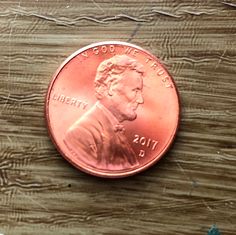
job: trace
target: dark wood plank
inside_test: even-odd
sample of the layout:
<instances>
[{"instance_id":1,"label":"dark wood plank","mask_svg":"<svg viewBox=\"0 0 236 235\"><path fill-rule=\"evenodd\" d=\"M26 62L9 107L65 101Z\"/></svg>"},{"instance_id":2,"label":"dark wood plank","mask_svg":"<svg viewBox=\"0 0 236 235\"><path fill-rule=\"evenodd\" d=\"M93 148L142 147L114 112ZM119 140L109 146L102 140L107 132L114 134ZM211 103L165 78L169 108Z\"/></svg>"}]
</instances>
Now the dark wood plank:
<instances>
[{"instance_id":1,"label":"dark wood plank","mask_svg":"<svg viewBox=\"0 0 236 235\"><path fill-rule=\"evenodd\" d=\"M13 234L87 234L159 234L200 235L207 234L207 230L215 223L223 235L232 235L236 233L236 163L236 125L236 5L235 1L202 0L126 1L102 1L98 0L80 1L47 0L39 1L1 1L0 6L0 165L0 232L6 235ZM141 174L123 180L105 180L89 176L76 170L65 161L55 149L48 136L44 118L44 97L52 75L65 58L78 49L91 43L105 40L119 40L134 43L148 50L160 58L169 70L179 89L182 106L181 125L175 142L171 149L159 163Z\"/></svg>"}]
</instances>

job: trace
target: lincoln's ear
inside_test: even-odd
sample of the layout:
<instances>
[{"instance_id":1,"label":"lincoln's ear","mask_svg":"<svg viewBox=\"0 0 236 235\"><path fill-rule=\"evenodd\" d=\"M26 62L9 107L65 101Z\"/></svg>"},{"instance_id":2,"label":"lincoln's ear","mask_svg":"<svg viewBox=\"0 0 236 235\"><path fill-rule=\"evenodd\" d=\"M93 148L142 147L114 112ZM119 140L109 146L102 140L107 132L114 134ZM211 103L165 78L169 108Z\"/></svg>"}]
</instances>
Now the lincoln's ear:
<instances>
[{"instance_id":1,"label":"lincoln's ear","mask_svg":"<svg viewBox=\"0 0 236 235\"><path fill-rule=\"evenodd\" d=\"M111 81L109 83L108 81L107 87L107 91L109 96L112 96L114 92L113 91L113 85Z\"/></svg>"}]
</instances>

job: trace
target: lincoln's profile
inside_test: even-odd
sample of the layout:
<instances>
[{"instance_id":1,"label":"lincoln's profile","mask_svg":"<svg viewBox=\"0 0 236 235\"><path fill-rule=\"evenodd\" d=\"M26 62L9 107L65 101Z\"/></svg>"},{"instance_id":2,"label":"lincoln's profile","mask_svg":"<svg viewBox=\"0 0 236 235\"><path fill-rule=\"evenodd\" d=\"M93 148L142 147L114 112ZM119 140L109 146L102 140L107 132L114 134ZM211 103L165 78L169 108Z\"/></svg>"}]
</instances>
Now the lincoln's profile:
<instances>
[{"instance_id":1,"label":"lincoln's profile","mask_svg":"<svg viewBox=\"0 0 236 235\"><path fill-rule=\"evenodd\" d=\"M142 94L144 69L142 65L134 59L126 55L116 55L111 58L104 61L98 66L94 84L97 101L92 108L77 120L67 131L64 141L70 151L74 152L79 159L85 163L100 169L109 169L120 170L127 169L138 166L139 162L135 153L130 145L126 136L122 122L135 120L137 116L136 111L138 105L144 102Z\"/></svg>"}]
</instances>

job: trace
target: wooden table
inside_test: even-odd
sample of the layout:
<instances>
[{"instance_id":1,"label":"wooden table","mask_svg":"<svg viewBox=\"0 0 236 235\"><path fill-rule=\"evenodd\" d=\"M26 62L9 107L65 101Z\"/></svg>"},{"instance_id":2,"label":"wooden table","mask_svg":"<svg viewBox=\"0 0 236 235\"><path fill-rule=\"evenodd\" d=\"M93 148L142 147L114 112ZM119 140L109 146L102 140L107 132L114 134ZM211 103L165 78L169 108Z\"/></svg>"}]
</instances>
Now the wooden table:
<instances>
[{"instance_id":1,"label":"wooden table","mask_svg":"<svg viewBox=\"0 0 236 235\"><path fill-rule=\"evenodd\" d=\"M0 233L7 235L30 235L35 234L56 235L85 235L113 234L122 235L149 234L206 235L210 227L215 223L223 235L236 235L236 126L236 2L232 0L196 0L130 1L71 0L15 1L0 1L0 173ZM64 160L54 147L48 136L44 118L44 98L52 75L67 56L83 46L105 40L119 40L136 44L155 54L166 66L175 80L180 93L182 108L180 128L176 140L171 149L160 162L147 171L132 177L116 180L104 180L87 175L77 170Z\"/></svg>"}]
</instances>

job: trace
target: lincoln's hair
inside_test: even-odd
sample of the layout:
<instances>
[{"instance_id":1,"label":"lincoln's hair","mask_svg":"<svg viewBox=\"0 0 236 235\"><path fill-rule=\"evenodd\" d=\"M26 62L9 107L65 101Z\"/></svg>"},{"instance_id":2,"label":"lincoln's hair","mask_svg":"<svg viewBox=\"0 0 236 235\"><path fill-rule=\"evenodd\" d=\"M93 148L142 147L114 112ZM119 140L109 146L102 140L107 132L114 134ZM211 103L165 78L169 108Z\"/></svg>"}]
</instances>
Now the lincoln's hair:
<instances>
[{"instance_id":1,"label":"lincoln's hair","mask_svg":"<svg viewBox=\"0 0 236 235\"><path fill-rule=\"evenodd\" d=\"M134 59L126 55L115 55L115 56L102 62L98 67L95 79L95 89L97 98L99 99L103 97L103 93L109 83L118 80L118 76L114 76L124 73L127 70L133 70L143 75L144 71L143 69L143 65L138 62Z\"/></svg>"}]
</instances>

